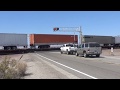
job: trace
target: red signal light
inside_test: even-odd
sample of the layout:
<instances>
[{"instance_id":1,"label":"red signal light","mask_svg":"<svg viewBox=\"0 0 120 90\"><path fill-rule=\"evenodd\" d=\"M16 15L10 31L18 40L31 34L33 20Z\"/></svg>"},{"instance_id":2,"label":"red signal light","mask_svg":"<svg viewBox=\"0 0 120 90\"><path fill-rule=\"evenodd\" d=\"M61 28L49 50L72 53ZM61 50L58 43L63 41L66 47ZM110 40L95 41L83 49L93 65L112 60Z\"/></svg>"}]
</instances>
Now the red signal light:
<instances>
[{"instance_id":1,"label":"red signal light","mask_svg":"<svg viewBox=\"0 0 120 90\"><path fill-rule=\"evenodd\" d=\"M60 29L58 28L53 28L54 31L58 31Z\"/></svg>"}]
</instances>

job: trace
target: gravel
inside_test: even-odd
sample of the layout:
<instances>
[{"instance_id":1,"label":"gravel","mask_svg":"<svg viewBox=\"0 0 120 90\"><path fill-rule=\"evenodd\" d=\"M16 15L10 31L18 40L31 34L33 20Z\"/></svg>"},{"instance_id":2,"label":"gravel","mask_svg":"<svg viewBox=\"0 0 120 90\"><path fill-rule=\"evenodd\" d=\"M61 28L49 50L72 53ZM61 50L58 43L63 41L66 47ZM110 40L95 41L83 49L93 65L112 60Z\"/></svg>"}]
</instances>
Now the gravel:
<instances>
[{"instance_id":1,"label":"gravel","mask_svg":"<svg viewBox=\"0 0 120 90\"><path fill-rule=\"evenodd\" d=\"M24 56L21 58L21 60L26 62L27 64L27 69L26 74L24 78L25 79L79 79L79 78L70 73L69 73L66 71L60 68L59 68L56 66L44 60L35 54L33 53L30 53L26 54L22 54L6 55L0 55L0 60L2 60L5 56L10 57L12 58L10 59L14 59L19 60L22 55Z\"/></svg>"}]
</instances>

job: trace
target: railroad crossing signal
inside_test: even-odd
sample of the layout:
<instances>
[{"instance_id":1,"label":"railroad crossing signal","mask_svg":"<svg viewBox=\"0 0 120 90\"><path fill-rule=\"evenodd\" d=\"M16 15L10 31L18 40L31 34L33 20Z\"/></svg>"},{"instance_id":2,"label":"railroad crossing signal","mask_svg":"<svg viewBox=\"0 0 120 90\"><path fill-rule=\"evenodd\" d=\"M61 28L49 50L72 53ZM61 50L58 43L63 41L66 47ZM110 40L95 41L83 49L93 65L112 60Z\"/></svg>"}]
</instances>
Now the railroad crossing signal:
<instances>
[{"instance_id":1,"label":"railroad crossing signal","mask_svg":"<svg viewBox=\"0 0 120 90\"><path fill-rule=\"evenodd\" d=\"M59 29L60 28L56 27L52 29L55 31L58 31Z\"/></svg>"},{"instance_id":2,"label":"railroad crossing signal","mask_svg":"<svg viewBox=\"0 0 120 90\"><path fill-rule=\"evenodd\" d=\"M56 27L52 29L54 30L52 31L56 31L69 32L75 32L73 33L78 32L79 32L79 43L82 43L82 32L81 27Z\"/></svg>"}]
</instances>

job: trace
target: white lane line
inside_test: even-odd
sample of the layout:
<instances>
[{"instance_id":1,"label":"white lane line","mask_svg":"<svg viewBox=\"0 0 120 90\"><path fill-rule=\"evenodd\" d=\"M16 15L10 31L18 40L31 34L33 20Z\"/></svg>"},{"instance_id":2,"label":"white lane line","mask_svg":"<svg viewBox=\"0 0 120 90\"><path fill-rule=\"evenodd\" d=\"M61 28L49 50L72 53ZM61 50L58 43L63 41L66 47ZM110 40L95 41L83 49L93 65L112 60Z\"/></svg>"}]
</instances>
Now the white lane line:
<instances>
[{"instance_id":1,"label":"white lane line","mask_svg":"<svg viewBox=\"0 0 120 90\"><path fill-rule=\"evenodd\" d=\"M92 76L80 71L70 67L60 63L48 58L36 53L37 55L46 59L53 62L65 67L72 70L84 75L89 77L93 79L99 79L97 78Z\"/></svg>"}]
</instances>

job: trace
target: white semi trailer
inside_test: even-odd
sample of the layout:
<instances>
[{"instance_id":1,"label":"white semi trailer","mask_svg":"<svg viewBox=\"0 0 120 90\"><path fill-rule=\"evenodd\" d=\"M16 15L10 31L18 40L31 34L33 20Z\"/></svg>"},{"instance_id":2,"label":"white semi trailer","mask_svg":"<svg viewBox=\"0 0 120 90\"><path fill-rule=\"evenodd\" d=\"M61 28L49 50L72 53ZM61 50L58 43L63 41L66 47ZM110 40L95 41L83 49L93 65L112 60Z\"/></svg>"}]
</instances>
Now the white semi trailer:
<instances>
[{"instance_id":1,"label":"white semi trailer","mask_svg":"<svg viewBox=\"0 0 120 90\"><path fill-rule=\"evenodd\" d=\"M27 48L28 44L27 39L27 34L23 34L9 33L0 33L0 48L1 46L3 50L16 50L22 48Z\"/></svg>"}]
</instances>

